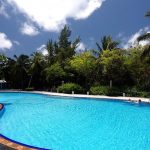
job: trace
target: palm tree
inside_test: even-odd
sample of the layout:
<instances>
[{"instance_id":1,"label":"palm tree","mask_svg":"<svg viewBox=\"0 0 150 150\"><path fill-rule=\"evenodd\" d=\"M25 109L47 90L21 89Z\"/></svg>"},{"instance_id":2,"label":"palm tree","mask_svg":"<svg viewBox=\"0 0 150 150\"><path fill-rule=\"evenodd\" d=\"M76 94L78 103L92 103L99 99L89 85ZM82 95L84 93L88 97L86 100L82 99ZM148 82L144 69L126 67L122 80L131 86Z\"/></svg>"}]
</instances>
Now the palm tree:
<instances>
[{"instance_id":1,"label":"palm tree","mask_svg":"<svg viewBox=\"0 0 150 150\"><path fill-rule=\"evenodd\" d=\"M0 79L3 79L4 77L4 71L6 67L7 63L8 60L6 56L2 54L0 54Z\"/></svg>"},{"instance_id":2,"label":"palm tree","mask_svg":"<svg viewBox=\"0 0 150 150\"><path fill-rule=\"evenodd\" d=\"M150 40L150 33L146 33L142 35L137 38L137 40L138 42L146 40ZM150 45L148 46L146 46L141 56L142 59L148 57L146 56L150 56ZM150 11L146 13L145 16L150 18ZM148 62L149 62L149 61L148 60Z\"/></svg>"},{"instance_id":3,"label":"palm tree","mask_svg":"<svg viewBox=\"0 0 150 150\"><path fill-rule=\"evenodd\" d=\"M25 86L25 81L27 81L28 72L29 64L30 61L28 56L26 55L20 55L18 58L15 54L14 57L15 59L15 63L12 69L13 69L14 81L15 79L17 86L18 84L19 89L21 87L23 89ZM20 84L21 82L21 85Z\"/></svg>"},{"instance_id":4,"label":"palm tree","mask_svg":"<svg viewBox=\"0 0 150 150\"><path fill-rule=\"evenodd\" d=\"M140 36L139 36L137 40L138 40L138 42L145 40L150 40L150 33L146 33L144 34ZM150 18L150 11L146 13L145 16Z\"/></svg>"},{"instance_id":5,"label":"palm tree","mask_svg":"<svg viewBox=\"0 0 150 150\"><path fill-rule=\"evenodd\" d=\"M42 53L38 52L34 52L31 56L31 65L29 70L30 78L28 85L29 88L30 86L32 81L33 81L33 85L37 87L37 86L41 86L42 85L38 82L41 82L42 78L41 80L41 73L44 67L45 62L44 61L44 57Z\"/></svg>"},{"instance_id":6,"label":"palm tree","mask_svg":"<svg viewBox=\"0 0 150 150\"><path fill-rule=\"evenodd\" d=\"M48 64L48 65L52 65L54 63L55 59L55 48L56 44L55 46L56 43L52 43L54 42L51 40L49 40L46 45L46 48L48 53L46 57Z\"/></svg>"},{"instance_id":7,"label":"palm tree","mask_svg":"<svg viewBox=\"0 0 150 150\"><path fill-rule=\"evenodd\" d=\"M117 49L117 48L119 44L119 42L117 41L113 41L112 37L110 36L105 36L101 39L101 43L99 44L100 43L96 43L97 47L98 47L98 51L94 51L95 54L96 52L99 56L101 52L105 50L110 50Z\"/></svg>"}]
</instances>

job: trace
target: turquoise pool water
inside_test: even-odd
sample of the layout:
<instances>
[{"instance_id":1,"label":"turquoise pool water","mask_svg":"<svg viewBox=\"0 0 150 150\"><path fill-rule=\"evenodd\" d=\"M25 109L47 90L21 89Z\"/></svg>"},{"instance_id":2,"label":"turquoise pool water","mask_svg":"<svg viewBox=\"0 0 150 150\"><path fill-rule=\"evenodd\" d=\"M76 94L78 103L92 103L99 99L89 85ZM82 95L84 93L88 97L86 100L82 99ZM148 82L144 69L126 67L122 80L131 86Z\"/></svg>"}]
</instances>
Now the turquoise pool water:
<instances>
[{"instance_id":1,"label":"turquoise pool water","mask_svg":"<svg viewBox=\"0 0 150 150\"><path fill-rule=\"evenodd\" d=\"M126 102L118 101L109 101L103 100L99 101L94 99L74 98L56 97L37 94L19 93L0 93L0 103L5 103L5 111L1 117L0 115L0 134L19 142L30 145L54 150L150 150L150 105L146 104L135 104Z\"/></svg>"}]
</instances>

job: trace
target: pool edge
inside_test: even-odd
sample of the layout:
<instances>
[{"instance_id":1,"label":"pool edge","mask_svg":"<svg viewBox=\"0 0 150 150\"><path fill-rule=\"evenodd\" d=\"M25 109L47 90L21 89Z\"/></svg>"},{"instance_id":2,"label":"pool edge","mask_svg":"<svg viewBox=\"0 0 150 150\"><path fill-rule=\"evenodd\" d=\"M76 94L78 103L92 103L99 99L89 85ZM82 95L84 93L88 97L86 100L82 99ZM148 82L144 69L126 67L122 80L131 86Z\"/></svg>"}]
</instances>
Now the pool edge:
<instances>
[{"instance_id":1,"label":"pool edge","mask_svg":"<svg viewBox=\"0 0 150 150\"><path fill-rule=\"evenodd\" d=\"M45 95L54 96L70 97L81 98L91 98L101 100L99 99L103 99L112 100L110 99L119 100L125 101L138 102L140 100L141 102L150 103L150 98L136 97L131 97L115 96L117 97L113 96L97 95L91 95L77 94L73 94L57 93L53 92L41 91L29 91L13 90L3 90L1 91L0 92L1 93L8 92L17 93L15 92L26 93L41 94Z\"/></svg>"}]
</instances>

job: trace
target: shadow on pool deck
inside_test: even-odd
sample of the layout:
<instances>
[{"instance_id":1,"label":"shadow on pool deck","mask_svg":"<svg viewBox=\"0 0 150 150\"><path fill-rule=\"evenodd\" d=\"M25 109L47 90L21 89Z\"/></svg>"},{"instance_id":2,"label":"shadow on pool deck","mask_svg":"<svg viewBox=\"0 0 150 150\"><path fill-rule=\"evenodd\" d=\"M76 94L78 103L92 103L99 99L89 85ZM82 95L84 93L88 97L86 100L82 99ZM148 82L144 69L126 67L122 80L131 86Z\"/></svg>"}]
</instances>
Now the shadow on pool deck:
<instances>
[{"instance_id":1,"label":"shadow on pool deck","mask_svg":"<svg viewBox=\"0 0 150 150\"><path fill-rule=\"evenodd\" d=\"M37 150L35 148L31 148L21 145L18 144L8 140L2 137L0 137L0 150Z\"/></svg>"},{"instance_id":2,"label":"shadow on pool deck","mask_svg":"<svg viewBox=\"0 0 150 150\"><path fill-rule=\"evenodd\" d=\"M11 148L5 145L1 144L0 145L0 150L16 150L13 148Z\"/></svg>"}]
</instances>

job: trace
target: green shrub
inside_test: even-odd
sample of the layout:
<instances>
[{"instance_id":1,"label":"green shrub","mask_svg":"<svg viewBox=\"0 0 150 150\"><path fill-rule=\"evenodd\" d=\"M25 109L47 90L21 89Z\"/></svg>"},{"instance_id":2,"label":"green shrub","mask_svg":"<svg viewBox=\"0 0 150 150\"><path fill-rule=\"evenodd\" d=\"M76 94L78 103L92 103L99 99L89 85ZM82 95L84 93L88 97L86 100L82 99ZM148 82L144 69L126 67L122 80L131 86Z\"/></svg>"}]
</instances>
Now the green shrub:
<instances>
[{"instance_id":1,"label":"green shrub","mask_svg":"<svg viewBox=\"0 0 150 150\"><path fill-rule=\"evenodd\" d=\"M136 97L150 97L150 93L145 91L139 90L138 88L134 87L131 88L125 91L127 96Z\"/></svg>"},{"instance_id":2,"label":"green shrub","mask_svg":"<svg viewBox=\"0 0 150 150\"><path fill-rule=\"evenodd\" d=\"M122 90L120 88L116 87L111 87L113 88L109 88L107 95L110 96L122 96L123 94Z\"/></svg>"},{"instance_id":3,"label":"green shrub","mask_svg":"<svg viewBox=\"0 0 150 150\"><path fill-rule=\"evenodd\" d=\"M122 96L124 92L126 96L133 97L150 97L150 93L145 91L140 90L137 88L136 87L125 89L115 87L111 87L113 88L109 89L107 95L110 96Z\"/></svg>"},{"instance_id":4,"label":"green shrub","mask_svg":"<svg viewBox=\"0 0 150 150\"><path fill-rule=\"evenodd\" d=\"M94 95L100 95L115 96L122 96L122 92L120 91L121 90L115 87L110 88L109 86L95 86L90 88L90 93Z\"/></svg>"},{"instance_id":5,"label":"green shrub","mask_svg":"<svg viewBox=\"0 0 150 150\"><path fill-rule=\"evenodd\" d=\"M93 95L107 95L109 90L109 87L105 86L94 86L90 88L90 93Z\"/></svg>"},{"instance_id":6,"label":"green shrub","mask_svg":"<svg viewBox=\"0 0 150 150\"><path fill-rule=\"evenodd\" d=\"M73 83L66 83L62 85L57 88L58 91L62 93L66 93L71 94L73 90L76 94L84 93L83 92L84 90L83 89L80 85Z\"/></svg>"},{"instance_id":7,"label":"green shrub","mask_svg":"<svg viewBox=\"0 0 150 150\"><path fill-rule=\"evenodd\" d=\"M30 88L25 88L25 91L33 91L35 89L32 87L28 87Z\"/></svg>"}]
</instances>

